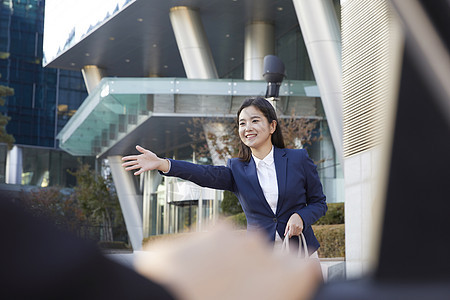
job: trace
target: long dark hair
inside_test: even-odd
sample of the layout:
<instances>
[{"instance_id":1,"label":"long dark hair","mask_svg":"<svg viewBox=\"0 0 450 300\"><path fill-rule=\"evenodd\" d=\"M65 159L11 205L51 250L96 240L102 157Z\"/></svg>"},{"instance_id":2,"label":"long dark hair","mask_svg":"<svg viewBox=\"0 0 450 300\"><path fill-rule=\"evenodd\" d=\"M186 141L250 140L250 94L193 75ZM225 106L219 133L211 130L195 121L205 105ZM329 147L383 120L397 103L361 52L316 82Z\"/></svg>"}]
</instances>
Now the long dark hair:
<instances>
[{"instance_id":1,"label":"long dark hair","mask_svg":"<svg viewBox=\"0 0 450 300\"><path fill-rule=\"evenodd\" d=\"M247 107L253 106L260 110L266 118L270 125L275 119L276 123L276 127L271 137L271 141L273 145L279 148L285 148L284 140L282 134L275 110L271 103L263 97L258 96L245 99L242 104L237 113L237 122L239 125L239 117L242 110ZM239 152L238 156L241 161L249 162L251 158L251 149L240 140Z\"/></svg>"}]
</instances>

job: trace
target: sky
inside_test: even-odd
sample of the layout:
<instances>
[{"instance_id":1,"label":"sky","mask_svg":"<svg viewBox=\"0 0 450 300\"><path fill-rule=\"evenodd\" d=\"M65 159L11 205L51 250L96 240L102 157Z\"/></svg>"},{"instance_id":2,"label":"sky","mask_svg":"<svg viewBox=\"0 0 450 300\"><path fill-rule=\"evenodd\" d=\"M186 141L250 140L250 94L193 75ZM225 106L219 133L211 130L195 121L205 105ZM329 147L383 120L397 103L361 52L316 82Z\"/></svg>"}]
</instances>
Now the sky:
<instances>
[{"instance_id":1,"label":"sky","mask_svg":"<svg viewBox=\"0 0 450 300\"><path fill-rule=\"evenodd\" d=\"M63 50L65 44L73 28L75 28L75 35L71 46L81 39L91 25L95 25L100 21L104 20L107 14L112 14L117 5L122 9L128 0L46 0L44 27L44 66L56 57L59 49ZM134 0L129 2L134 2Z\"/></svg>"}]
</instances>

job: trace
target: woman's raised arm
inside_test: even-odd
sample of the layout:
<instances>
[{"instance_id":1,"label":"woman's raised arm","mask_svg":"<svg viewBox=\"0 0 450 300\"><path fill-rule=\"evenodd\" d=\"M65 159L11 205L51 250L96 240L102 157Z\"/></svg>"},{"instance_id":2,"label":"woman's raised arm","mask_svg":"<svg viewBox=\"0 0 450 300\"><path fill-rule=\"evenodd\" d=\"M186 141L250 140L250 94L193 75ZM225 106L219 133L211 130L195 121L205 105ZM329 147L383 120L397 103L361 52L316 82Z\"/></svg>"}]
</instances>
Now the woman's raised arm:
<instances>
[{"instance_id":1,"label":"woman's raised arm","mask_svg":"<svg viewBox=\"0 0 450 300\"><path fill-rule=\"evenodd\" d=\"M127 171L132 170L139 170L135 172L134 171L134 175L139 175L143 172L156 169L163 172L168 172L170 167L168 160L160 158L155 154L149 150L148 150L138 145L137 144L136 149L142 154L136 155L131 155L123 157L122 160L125 161L122 165Z\"/></svg>"}]
</instances>

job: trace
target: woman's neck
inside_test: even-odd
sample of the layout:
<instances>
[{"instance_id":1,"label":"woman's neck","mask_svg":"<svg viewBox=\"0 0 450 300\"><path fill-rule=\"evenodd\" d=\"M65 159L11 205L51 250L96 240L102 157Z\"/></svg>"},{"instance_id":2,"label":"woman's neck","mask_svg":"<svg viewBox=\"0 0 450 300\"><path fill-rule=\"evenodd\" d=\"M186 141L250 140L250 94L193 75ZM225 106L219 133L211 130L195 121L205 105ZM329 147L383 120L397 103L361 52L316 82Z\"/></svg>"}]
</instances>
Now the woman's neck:
<instances>
[{"instance_id":1,"label":"woman's neck","mask_svg":"<svg viewBox=\"0 0 450 300\"><path fill-rule=\"evenodd\" d=\"M273 147L271 143L266 145L265 145L256 149L255 148L251 148L251 151L253 155L257 158L262 160L263 159L271 152L272 148Z\"/></svg>"}]
</instances>

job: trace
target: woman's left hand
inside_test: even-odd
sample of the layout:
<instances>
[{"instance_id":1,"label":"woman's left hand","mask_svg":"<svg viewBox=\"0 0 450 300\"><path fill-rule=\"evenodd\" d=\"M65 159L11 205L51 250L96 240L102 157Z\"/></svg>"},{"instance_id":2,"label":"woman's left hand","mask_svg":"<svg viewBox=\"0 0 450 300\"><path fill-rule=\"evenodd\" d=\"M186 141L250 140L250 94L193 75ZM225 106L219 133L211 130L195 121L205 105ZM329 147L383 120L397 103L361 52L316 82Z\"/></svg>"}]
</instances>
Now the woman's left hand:
<instances>
[{"instance_id":1,"label":"woman's left hand","mask_svg":"<svg viewBox=\"0 0 450 300\"><path fill-rule=\"evenodd\" d=\"M302 218L297 213L293 213L295 214L292 214L287 223L284 235L286 236L288 233L289 231L289 238L291 238L293 236L299 236L303 230L303 226L304 226Z\"/></svg>"}]
</instances>

